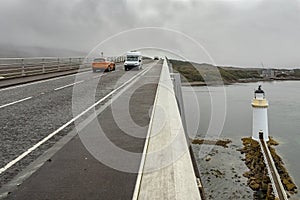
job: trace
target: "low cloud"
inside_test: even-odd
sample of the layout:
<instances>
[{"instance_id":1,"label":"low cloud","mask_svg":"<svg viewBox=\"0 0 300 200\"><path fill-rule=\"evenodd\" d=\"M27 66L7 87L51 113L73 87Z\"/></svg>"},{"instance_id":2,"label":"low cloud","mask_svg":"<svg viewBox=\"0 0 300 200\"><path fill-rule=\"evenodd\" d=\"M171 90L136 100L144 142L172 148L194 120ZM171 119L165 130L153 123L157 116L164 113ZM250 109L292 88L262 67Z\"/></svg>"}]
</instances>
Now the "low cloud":
<instances>
[{"instance_id":1,"label":"low cloud","mask_svg":"<svg viewBox=\"0 0 300 200\"><path fill-rule=\"evenodd\" d=\"M202 44L211 55L217 64L243 66L258 66L261 62L270 67L300 67L300 58L298 54L300 50L300 10L299 1L289 0L256 0L252 1L240 0L167 0L163 1L159 0L53 0L2 0L0 10L0 44L22 45L68 49L87 52L103 40L112 35L122 31L134 28L152 26L170 28L187 34Z\"/></svg>"}]
</instances>

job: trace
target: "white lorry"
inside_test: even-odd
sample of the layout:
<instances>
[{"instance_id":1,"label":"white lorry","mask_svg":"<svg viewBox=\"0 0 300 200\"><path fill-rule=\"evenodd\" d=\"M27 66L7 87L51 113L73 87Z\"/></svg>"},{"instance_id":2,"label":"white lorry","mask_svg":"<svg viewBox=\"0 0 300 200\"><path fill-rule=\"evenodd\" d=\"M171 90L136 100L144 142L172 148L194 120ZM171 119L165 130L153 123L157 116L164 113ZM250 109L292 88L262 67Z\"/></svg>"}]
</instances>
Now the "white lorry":
<instances>
[{"instance_id":1,"label":"white lorry","mask_svg":"<svg viewBox=\"0 0 300 200\"><path fill-rule=\"evenodd\" d=\"M139 70L142 69L142 65L143 63L142 58L142 54L139 52L135 51L131 51L126 53L126 59L124 63L124 67L125 71L126 71L130 69L135 68Z\"/></svg>"}]
</instances>

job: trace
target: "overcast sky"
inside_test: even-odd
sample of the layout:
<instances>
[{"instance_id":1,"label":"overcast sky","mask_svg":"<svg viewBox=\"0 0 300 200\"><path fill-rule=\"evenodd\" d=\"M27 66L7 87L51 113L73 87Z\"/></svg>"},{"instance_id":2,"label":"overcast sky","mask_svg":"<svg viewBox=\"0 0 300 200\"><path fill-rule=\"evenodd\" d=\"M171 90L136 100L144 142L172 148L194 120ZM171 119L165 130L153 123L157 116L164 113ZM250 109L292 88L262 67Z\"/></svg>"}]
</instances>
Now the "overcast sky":
<instances>
[{"instance_id":1,"label":"overcast sky","mask_svg":"<svg viewBox=\"0 0 300 200\"><path fill-rule=\"evenodd\" d=\"M148 27L161 27L181 32L194 39L205 48L216 64L223 65L248 66L260 66L262 61L268 67L300 67L300 0L294 0L0 0L0 45L21 45L69 49L87 52L91 50L99 43L109 37L120 32L135 28ZM164 43L165 38L158 35L154 35L160 43ZM182 52L175 44L174 49L167 47L172 51ZM185 44L179 48L189 48ZM195 52L194 58L200 53ZM149 39L143 36L145 40Z\"/></svg>"}]
</instances>

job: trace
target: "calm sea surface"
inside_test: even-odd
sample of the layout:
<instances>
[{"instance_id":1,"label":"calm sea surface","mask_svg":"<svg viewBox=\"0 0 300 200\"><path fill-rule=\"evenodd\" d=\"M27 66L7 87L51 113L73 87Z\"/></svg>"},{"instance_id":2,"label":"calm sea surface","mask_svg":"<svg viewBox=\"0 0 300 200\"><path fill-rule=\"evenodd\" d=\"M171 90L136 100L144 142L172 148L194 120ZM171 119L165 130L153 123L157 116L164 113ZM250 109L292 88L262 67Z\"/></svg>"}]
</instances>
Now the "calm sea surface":
<instances>
[{"instance_id":1,"label":"calm sea surface","mask_svg":"<svg viewBox=\"0 0 300 200\"><path fill-rule=\"evenodd\" d=\"M269 119L269 135L275 137L273 138L281 144L275 148L278 154L282 157L286 167L299 188L300 186L300 81L277 81L275 82L249 83L243 84L237 84L221 87L191 87L183 87L184 104L189 134L197 134L202 137L207 136L208 129L210 129L208 135L212 134L219 135L220 138L230 138L234 143L241 144L241 138L251 136L252 134L252 111L251 102L254 90L260 83L265 92L267 100L269 101L268 115ZM222 119L225 119L223 127L222 125ZM221 127L220 132L218 127Z\"/></svg>"}]
</instances>

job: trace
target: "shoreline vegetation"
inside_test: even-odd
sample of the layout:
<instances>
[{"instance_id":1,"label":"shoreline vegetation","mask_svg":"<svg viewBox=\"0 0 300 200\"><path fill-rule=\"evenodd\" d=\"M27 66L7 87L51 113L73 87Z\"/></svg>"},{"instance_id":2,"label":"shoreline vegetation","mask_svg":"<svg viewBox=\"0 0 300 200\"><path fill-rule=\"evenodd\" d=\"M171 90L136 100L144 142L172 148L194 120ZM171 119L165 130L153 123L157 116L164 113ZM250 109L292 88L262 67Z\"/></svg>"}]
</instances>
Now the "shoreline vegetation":
<instances>
[{"instance_id":1,"label":"shoreline vegetation","mask_svg":"<svg viewBox=\"0 0 300 200\"><path fill-rule=\"evenodd\" d=\"M227 85L237 83L243 83L263 81L273 81L296 80L300 80L300 69L274 69L252 68L226 67L214 66L210 64L203 63L203 64L194 63L186 61L174 60L169 60L172 65L173 69L181 74L182 80L182 85L198 86L215 85L220 85L224 84Z\"/></svg>"},{"instance_id":2,"label":"shoreline vegetation","mask_svg":"<svg viewBox=\"0 0 300 200\"><path fill-rule=\"evenodd\" d=\"M245 158L243 160L247 166L249 170L242 175L248 179L247 184L252 190L256 191L256 195L261 199L274 199L274 196L272 194L272 188L270 179L264 161L259 144L259 143L251 138L242 138L242 140L244 147L238 150L241 154L245 154ZM267 143L272 156L284 187L289 194L293 194L297 193L297 187L293 181L284 165L284 164L281 158L276 152L272 146L277 146L279 143L275 141L271 136L270 139Z\"/></svg>"}]
</instances>

